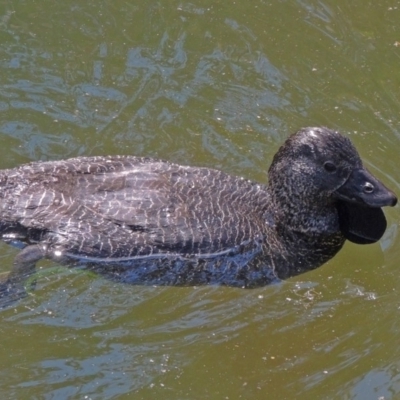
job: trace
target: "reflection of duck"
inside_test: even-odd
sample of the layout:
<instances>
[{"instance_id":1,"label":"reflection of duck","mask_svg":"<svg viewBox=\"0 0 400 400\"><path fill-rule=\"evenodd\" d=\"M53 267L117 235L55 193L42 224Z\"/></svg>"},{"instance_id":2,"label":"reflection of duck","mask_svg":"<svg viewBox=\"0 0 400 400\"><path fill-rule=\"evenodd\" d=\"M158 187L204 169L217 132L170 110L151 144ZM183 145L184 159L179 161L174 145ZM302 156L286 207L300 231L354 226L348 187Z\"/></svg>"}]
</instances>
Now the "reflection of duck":
<instances>
[{"instance_id":1,"label":"reflection of duck","mask_svg":"<svg viewBox=\"0 0 400 400\"><path fill-rule=\"evenodd\" d=\"M17 256L14 268L3 289L13 289L23 274L33 272L35 262L44 257L67 263L83 264L115 279L134 283L169 284L191 284L214 283L248 287L266 284L277 278L285 278L318 267L336 254L342 246L346 238L357 243L371 243L379 240L385 230L386 222L380 207L396 205L396 196L363 168L361 160L350 140L327 128L305 128L290 137L276 154L269 170L269 185L264 186L211 169L182 166L161 161L125 156L76 158L63 161L33 163L14 169L0 171L0 230L3 240L25 248Z\"/></svg>"}]
</instances>

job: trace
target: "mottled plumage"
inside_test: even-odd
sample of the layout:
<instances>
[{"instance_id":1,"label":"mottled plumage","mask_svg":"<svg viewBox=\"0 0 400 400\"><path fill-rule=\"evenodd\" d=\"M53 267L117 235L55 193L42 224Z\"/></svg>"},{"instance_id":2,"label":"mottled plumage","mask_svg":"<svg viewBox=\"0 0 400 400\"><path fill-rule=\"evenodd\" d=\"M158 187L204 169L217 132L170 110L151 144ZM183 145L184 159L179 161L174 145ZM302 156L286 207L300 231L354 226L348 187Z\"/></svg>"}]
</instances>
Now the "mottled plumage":
<instances>
[{"instance_id":1,"label":"mottled plumage","mask_svg":"<svg viewBox=\"0 0 400 400\"><path fill-rule=\"evenodd\" d=\"M350 140L327 128L305 128L290 137L276 154L269 170L267 186L229 175L213 169L182 166L167 162L130 156L84 157L52 162L36 162L0 172L0 233L4 241L24 248L17 257L14 268L3 287L3 296L13 292L25 275L33 272L36 261L44 256L66 264L83 265L117 280L132 283L183 285L213 283L247 287L259 286L318 267L336 254L347 238L359 243L370 243L379 239L387 225L380 207L396 204L396 197L363 168L361 160ZM369 220L364 228L359 222Z\"/></svg>"}]
</instances>

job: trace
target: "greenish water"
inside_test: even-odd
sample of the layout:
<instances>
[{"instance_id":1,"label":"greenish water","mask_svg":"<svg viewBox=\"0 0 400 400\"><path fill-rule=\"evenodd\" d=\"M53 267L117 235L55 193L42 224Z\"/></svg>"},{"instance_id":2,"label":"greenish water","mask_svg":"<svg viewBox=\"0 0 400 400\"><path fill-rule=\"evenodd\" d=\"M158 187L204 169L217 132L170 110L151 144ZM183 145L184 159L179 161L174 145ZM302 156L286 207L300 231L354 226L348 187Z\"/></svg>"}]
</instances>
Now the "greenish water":
<instances>
[{"instance_id":1,"label":"greenish water","mask_svg":"<svg viewBox=\"0 0 400 400\"><path fill-rule=\"evenodd\" d=\"M369 169L400 195L399 166L400 138L399 112L400 100L400 3L392 1L196 1L192 2L170 1L12 1L0 3L0 168L13 167L23 162L100 154L128 154L154 156L185 164L208 166L264 182L270 159L288 134L303 126L324 125L341 130L352 138ZM89 274L78 274L68 269L38 275L36 291L12 308L0 312L0 393L7 399L317 399L387 400L400 398L400 290L398 220L399 206L385 210L389 228L379 244L368 246L346 245L340 254L323 267L277 285L254 290L208 287L166 288L119 285ZM10 269L16 249L0 245L1 273ZM56 267L51 262L42 262L41 268Z\"/></svg>"}]
</instances>

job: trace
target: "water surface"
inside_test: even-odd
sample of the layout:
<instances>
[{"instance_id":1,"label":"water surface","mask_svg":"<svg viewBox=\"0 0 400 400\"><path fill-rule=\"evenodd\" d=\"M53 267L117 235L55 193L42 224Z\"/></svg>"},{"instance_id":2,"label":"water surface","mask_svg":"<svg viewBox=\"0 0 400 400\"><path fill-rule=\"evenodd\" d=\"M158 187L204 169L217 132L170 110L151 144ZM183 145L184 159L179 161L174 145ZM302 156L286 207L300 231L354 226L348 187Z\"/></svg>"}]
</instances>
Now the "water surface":
<instances>
[{"instance_id":1,"label":"water surface","mask_svg":"<svg viewBox=\"0 0 400 400\"><path fill-rule=\"evenodd\" d=\"M400 5L392 1L221 1L106 1L64 2L12 0L0 5L0 169L35 160L52 160L81 155L128 154L157 157L185 164L213 167L264 183L273 154L288 135L303 126L325 125L350 135L370 170L400 194L398 155L400 151L399 111ZM379 244L367 246L346 245L340 254L323 267L278 285L252 290L209 287L168 288L119 285L96 276L61 268L50 262L41 262L36 291L17 305L0 313L1 325L0 390L4 398L69 399L323 399L386 400L400 397L400 294L398 221L399 207L386 210L389 229ZM0 245L1 273L9 270L17 250Z\"/></svg>"}]
</instances>

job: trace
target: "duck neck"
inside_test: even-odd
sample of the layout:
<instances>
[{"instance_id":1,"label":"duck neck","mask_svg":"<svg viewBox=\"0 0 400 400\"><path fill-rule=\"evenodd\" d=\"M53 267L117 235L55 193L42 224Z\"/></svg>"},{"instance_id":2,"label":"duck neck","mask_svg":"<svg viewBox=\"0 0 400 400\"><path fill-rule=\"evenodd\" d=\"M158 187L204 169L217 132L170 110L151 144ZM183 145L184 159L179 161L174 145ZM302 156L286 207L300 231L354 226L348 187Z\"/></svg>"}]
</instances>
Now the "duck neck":
<instances>
[{"instance_id":1,"label":"duck neck","mask_svg":"<svg viewBox=\"0 0 400 400\"><path fill-rule=\"evenodd\" d=\"M300 234L315 236L320 236L326 233L329 235L340 231L337 210L335 204L331 202L327 202L324 198L316 199L308 203L304 201L304 198L297 198L293 197L290 203L281 204L275 209L279 210L276 214L276 221L278 226L284 231L297 232Z\"/></svg>"},{"instance_id":2,"label":"duck neck","mask_svg":"<svg viewBox=\"0 0 400 400\"><path fill-rule=\"evenodd\" d=\"M280 201L281 197L273 198L272 201L274 213L266 217L267 225L272 227L278 240L281 244L282 252L282 265L277 266L277 274L281 279L316 268L327 261L335 255L343 245L345 240L340 230L339 225L337 211L334 203L325 201L323 198L314 199L314 201L305 202L303 195L299 198L293 195L290 202L286 201Z\"/></svg>"}]
</instances>

